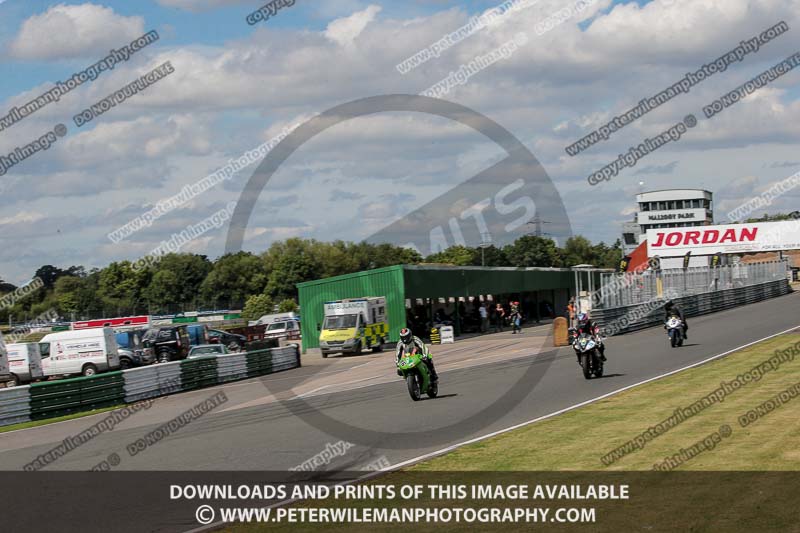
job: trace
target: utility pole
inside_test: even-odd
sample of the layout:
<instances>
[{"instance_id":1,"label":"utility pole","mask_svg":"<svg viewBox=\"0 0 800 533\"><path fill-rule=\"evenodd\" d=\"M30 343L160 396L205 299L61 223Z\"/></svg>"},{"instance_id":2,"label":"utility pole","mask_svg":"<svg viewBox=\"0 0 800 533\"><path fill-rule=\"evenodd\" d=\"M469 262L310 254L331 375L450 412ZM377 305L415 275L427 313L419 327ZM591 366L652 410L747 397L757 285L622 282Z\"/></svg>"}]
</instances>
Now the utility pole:
<instances>
[{"instance_id":1,"label":"utility pole","mask_svg":"<svg viewBox=\"0 0 800 533\"><path fill-rule=\"evenodd\" d=\"M481 260L482 258L481 266L485 268L485 248L491 246L491 234L487 233L481 233L481 242L479 246L481 249Z\"/></svg>"}]
</instances>

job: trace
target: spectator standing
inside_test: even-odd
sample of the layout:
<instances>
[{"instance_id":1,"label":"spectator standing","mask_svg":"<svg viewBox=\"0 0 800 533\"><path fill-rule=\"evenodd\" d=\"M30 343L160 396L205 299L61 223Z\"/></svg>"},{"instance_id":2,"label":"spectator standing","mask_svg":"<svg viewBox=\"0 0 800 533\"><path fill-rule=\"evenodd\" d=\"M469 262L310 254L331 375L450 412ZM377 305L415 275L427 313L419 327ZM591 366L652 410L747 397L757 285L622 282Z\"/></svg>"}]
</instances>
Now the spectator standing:
<instances>
[{"instance_id":1,"label":"spectator standing","mask_svg":"<svg viewBox=\"0 0 800 533\"><path fill-rule=\"evenodd\" d=\"M498 302L495 308L495 332L503 332L503 324L506 314L504 309L502 305Z\"/></svg>"},{"instance_id":2,"label":"spectator standing","mask_svg":"<svg viewBox=\"0 0 800 533\"><path fill-rule=\"evenodd\" d=\"M575 302L574 297L571 297L567 306L567 311L569 322L569 327L571 328L575 327Z\"/></svg>"},{"instance_id":3,"label":"spectator standing","mask_svg":"<svg viewBox=\"0 0 800 533\"><path fill-rule=\"evenodd\" d=\"M480 332L485 334L488 330L488 312L485 306L485 303L481 302L480 306L478 310L480 317Z\"/></svg>"},{"instance_id":4,"label":"spectator standing","mask_svg":"<svg viewBox=\"0 0 800 533\"><path fill-rule=\"evenodd\" d=\"M513 329L512 334L516 334L517 332L522 333L521 325L522 319L522 314L519 309L519 305L513 305L512 308L511 318Z\"/></svg>"}]
</instances>

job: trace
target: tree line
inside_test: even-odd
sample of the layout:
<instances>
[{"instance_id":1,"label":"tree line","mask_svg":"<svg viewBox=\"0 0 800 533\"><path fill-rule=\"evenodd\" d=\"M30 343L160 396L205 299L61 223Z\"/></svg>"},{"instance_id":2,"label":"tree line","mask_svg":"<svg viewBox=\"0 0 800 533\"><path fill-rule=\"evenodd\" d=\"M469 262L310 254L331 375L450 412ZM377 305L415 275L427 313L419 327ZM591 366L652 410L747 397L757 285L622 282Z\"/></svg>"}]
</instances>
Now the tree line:
<instances>
[{"instance_id":1,"label":"tree line","mask_svg":"<svg viewBox=\"0 0 800 533\"><path fill-rule=\"evenodd\" d=\"M10 307L0 310L0 321L24 322L54 309L66 320L75 320L144 314L167 314L198 310L243 309L245 317L253 319L276 310L291 311L297 308L297 283L399 264L444 263L464 266L560 267L586 263L601 267L615 267L622 256L619 240L612 247L602 243L595 245L581 236L570 238L561 248L548 238L524 236L503 247L476 248L456 246L424 258L416 251L388 244L353 243L341 241L323 242L312 239L293 238L273 243L265 252L258 254L243 251L211 260L205 255L182 253L168 254L146 269L134 270L131 261L116 261L103 268L41 266L32 276L42 279L43 287ZM0 281L0 293L4 294L17 289L14 285Z\"/></svg>"}]
</instances>

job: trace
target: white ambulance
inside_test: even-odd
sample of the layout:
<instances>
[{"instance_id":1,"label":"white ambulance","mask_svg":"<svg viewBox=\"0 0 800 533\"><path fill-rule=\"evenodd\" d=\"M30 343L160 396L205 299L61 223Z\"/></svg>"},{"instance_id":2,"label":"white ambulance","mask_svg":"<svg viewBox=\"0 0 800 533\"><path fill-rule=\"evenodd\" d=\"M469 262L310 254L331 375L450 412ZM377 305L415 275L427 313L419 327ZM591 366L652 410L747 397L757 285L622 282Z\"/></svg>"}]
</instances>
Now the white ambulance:
<instances>
[{"instance_id":1,"label":"white ambulance","mask_svg":"<svg viewBox=\"0 0 800 533\"><path fill-rule=\"evenodd\" d=\"M366 297L340 300L324 303L324 323L317 326L320 332L319 344L322 357L327 358L329 354L336 352L361 354L363 350L370 349L375 352L379 352L389 336L385 297Z\"/></svg>"},{"instance_id":2,"label":"white ambulance","mask_svg":"<svg viewBox=\"0 0 800 533\"><path fill-rule=\"evenodd\" d=\"M47 335L39 342L41 354L42 369L45 377L80 374L88 376L111 370L118 370L120 366L118 347L113 329L108 327L51 333Z\"/></svg>"},{"instance_id":3,"label":"white ambulance","mask_svg":"<svg viewBox=\"0 0 800 533\"><path fill-rule=\"evenodd\" d=\"M13 343L7 345L7 349L9 364L9 369L12 379L7 383L7 387L15 386L19 384L25 384L43 377L43 373L41 363L41 355L38 343L32 342L27 343Z\"/></svg>"}]
</instances>

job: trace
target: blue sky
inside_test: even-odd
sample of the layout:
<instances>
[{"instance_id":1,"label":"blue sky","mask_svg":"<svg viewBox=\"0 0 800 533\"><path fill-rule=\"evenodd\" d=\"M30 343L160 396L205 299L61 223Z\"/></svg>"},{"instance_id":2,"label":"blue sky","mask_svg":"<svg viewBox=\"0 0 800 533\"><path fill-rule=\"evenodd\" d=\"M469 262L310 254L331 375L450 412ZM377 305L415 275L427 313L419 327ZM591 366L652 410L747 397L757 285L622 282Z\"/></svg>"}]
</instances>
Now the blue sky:
<instances>
[{"instance_id":1,"label":"blue sky","mask_svg":"<svg viewBox=\"0 0 800 533\"><path fill-rule=\"evenodd\" d=\"M0 276L19 284L41 264L103 266L114 260L135 259L239 197L255 165L168 213L116 244L107 235L257 145L335 105L372 95L422 92L525 32L528 42L440 96L485 114L512 132L540 161L566 204L573 231L596 241L614 242L632 212L640 180L646 189L702 186L714 191L718 218L775 182L800 170L797 143L800 138L800 72L792 72L710 120L702 119L702 107L798 49L800 0L586 0L580 10L571 0L538 0L471 35L404 75L397 64L498 5L501 1L411 0L299 0L267 21L250 27L244 18L266 2L246 0L68 0L8 0L0 4L0 116L118 48L147 31L158 30L161 39L117 67L0 134L0 155L6 154L64 123L70 131L51 148L10 169L0 180ZM338 126L303 146L282 167L259 200L245 239L245 248L257 252L289 236L354 240L364 239L500 161L502 154L492 143L464 127L430 116L389 113ZM564 148L618 114L782 19L791 29L753 54L577 156L567 156ZM698 128L597 188L589 187L585 178L639 142L664 130L691 112L701 118ZM176 72L83 127L75 126L73 116L167 60ZM191 242L183 250L216 257L224 250L225 226ZM770 210L798 209L797 190L778 199ZM539 36L534 29L566 8L569 16ZM446 214L459 218L467 207L455 201Z\"/></svg>"}]
</instances>

